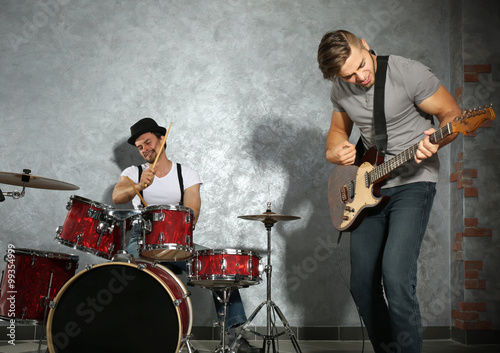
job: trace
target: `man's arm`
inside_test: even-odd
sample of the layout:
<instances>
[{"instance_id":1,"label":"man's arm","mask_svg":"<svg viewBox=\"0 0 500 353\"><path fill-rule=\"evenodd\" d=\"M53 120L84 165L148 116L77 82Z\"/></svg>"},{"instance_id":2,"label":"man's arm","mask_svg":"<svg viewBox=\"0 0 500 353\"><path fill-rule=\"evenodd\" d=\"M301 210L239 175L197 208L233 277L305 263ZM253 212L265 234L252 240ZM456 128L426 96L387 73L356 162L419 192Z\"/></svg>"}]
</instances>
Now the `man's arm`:
<instances>
[{"instance_id":1,"label":"man's arm","mask_svg":"<svg viewBox=\"0 0 500 353\"><path fill-rule=\"evenodd\" d=\"M129 181L127 176L121 176L120 180L115 186L112 195L113 202L116 204L124 204L129 202L137 195L134 189ZM138 183L134 185L138 190L142 192L144 184Z\"/></svg>"},{"instance_id":2,"label":"man's arm","mask_svg":"<svg viewBox=\"0 0 500 353\"><path fill-rule=\"evenodd\" d=\"M444 86L442 84L439 89L431 96L418 105L418 107L427 113L435 116L440 122L439 128L450 122L457 117L461 115L461 110L458 106L455 100ZM418 164L423 160L430 157L438 151L438 149L453 141L457 137L458 133L452 134L436 144L432 144L429 140L429 137L436 129L430 129L424 132L427 136L421 141L420 141L418 149L415 154L415 160Z\"/></svg>"},{"instance_id":3,"label":"man's arm","mask_svg":"<svg viewBox=\"0 0 500 353\"><path fill-rule=\"evenodd\" d=\"M129 181L127 176L121 176L120 180L115 186L112 195L113 202L116 204L122 204L130 202L137 194ZM141 178L139 183L134 184L136 189L140 192L144 190L153 183L154 179L154 169L148 168L141 174Z\"/></svg>"},{"instance_id":4,"label":"man's arm","mask_svg":"<svg viewBox=\"0 0 500 353\"><path fill-rule=\"evenodd\" d=\"M330 128L326 140L326 152L325 152L327 160L334 164L341 165L350 165L354 163L356 156L356 152L355 145L350 143L348 140L352 130L353 124L347 113L343 112L333 111Z\"/></svg>"},{"instance_id":5,"label":"man's arm","mask_svg":"<svg viewBox=\"0 0 500 353\"><path fill-rule=\"evenodd\" d=\"M194 223L195 225L198 220L198 219L201 207L200 184L195 184L185 189L184 194L184 206L191 208L194 212L195 216Z\"/></svg>"}]
</instances>

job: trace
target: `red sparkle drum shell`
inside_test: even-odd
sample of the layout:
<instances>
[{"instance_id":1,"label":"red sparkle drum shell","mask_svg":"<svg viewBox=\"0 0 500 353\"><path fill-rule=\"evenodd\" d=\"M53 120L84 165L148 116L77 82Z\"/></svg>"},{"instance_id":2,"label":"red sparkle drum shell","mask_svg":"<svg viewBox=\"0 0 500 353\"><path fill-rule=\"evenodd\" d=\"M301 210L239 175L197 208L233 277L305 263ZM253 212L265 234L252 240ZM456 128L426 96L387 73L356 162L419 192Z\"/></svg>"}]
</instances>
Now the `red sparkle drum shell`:
<instances>
[{"instance_id":1,"label":"red sparkle drum shell","mask_svg":"<svg viewBox=\"0 0 500 353\"><path fill-rule=\"evenodd\" d=\"M109 206L81 197L73 195L67 205L68 213L63 226L58 228L55 239L61 244L68 246L75 249L87 252L106 259L112 259L121 246L121 233L120 228L113 218L106 215Z\"/></svg>"},{"instance_id":2,"label":"red sparkle drum shell","mask_svg":"<svg viewBox=\"0 0 500 353\"><path fill-rule=\"evenodd\" d=\"M250 251L231 249L208 249L198 251L190 261L188 267L189 267L188 284L191 285L210 288L211 287L245 287L260 283L262 270L261 257L254 252Z\"/></svg>"},{"instance_id":3,"label":"red sparkle drum shell","mask_svg":"<svg viewBox=\"0 0 500 353\"><path fill-rule=\"evenodd\" d=\"M180 280L169 270L163 266L146 261L137 261L136 265L132 263L111 262L88 267L66 283L52 303L47 322L47 344L50 353L110 353L164 352L177 353L182 346L184 337L190 335L192 324L192 307L188 292Z\"/></svg>"},{"instance_id":4,"label":"red sparkle drum shell","mask_svg":"<svg viewBox=\"0 0 500 353\"><path fill-rule=\"evenodd\" d=\"M143 237L139 244L139 251L140 257L153 260L172 261L179 261L186 260L192 257L194 252L193 243L193 230L194 212L190 208L177 205L158 205L146 207L142 212L143 224Z\"/></svg>"},{"instance_id":5,"label":"red sparkle drum shell","mask_svg":"<svg viewBox=\"0 0 500 353\"><path fill-rule=\"evenodd\" d=\"M69 279L73 277L78 266L78 256L60 253L20 248L7 249L5 259L7 263L2 280L0 298L0 318L7 319L14 319L20 323L37 324L43 324L45 311L50 302Z\"/></svg>"}]
</instances>

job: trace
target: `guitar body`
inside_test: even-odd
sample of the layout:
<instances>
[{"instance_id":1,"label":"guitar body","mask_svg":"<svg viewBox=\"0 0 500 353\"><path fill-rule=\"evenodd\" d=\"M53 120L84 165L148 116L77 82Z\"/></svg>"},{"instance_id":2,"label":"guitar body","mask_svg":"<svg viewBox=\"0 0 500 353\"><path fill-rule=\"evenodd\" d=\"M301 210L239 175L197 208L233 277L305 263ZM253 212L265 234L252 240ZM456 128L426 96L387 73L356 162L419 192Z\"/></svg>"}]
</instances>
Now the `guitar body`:
<instances>
[{"instance_id":1,"label":"guitar body","mask_svg":"<svg viewBox=\"0 0 500 353\"><path fill-rule=\"evenodd\" d=\"M383 157L379 156L375 147L367 151L361 160L356 165L340 166L336 166L333 170L330 176L328 186L328 194L330 214L334 227L340 231L351 231L358 226L363 219L365 211L369 208L383 205L388 201L389 197L380 197L380 183L376 183L368 185L365 180L365 174L373 170L375 166L383 162Z\"/></svg>"}]
</instances>

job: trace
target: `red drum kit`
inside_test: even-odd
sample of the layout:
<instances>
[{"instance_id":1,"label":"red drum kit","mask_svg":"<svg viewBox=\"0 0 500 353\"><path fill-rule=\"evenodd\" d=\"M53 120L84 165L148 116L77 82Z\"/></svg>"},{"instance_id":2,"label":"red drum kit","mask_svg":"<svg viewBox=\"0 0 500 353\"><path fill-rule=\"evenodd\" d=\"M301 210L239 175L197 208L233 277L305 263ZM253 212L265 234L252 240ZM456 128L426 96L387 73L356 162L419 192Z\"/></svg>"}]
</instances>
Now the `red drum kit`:
<instances>
[{"instance_id":1,"label":"red drum kit","mask_svg":"<svg viewBox=\"0 0 500 353\"><path fill-rule=\"evenodd\" d=\"M275 334L271 333L272 311L278 314L297 352L302 353L294 335L281 311L271 299L271 229L276 222L294 220L300 217L279 215L270 211L270 202L265 213L238 217L244 219L264 222L268 236L267 265L263 266L259 255L252 251L225 249L194 250L193 233L194 212L186 207L175 205L161 205L129 210L117 209L73 194L67 205L68 213L63 225L57 228L55 239L61 244L111 261L103 264L85 266L84 270L76 274L79 256L9 246L5 259L7 265L2 277L0 297L0 318L25 324L46 325L48 351L52 353L105 352L179 352L185 346L190 353L195 350L190 341L193 315L190 294L175 274L159 263L187 260L188 285L209 289L223 305L224 309L221 325L222 344L216 351L233 352L238 348L240 339L253 319L263 306L267 306L267 335L260 335L264 340L264 348L276 350L274 340L283 333ZM267 299L253 312L231 345L226 345L224 332L228 301L232 291L261 283L263 271L267 276ZM23 192L0 192L0 202L7 196L17 199L24 196L25 187L59 190L78 190L77 186L51 179L32 176L29 170L24 170L22 174L0 173L0 183L23 186ZM127 253L128 239L126 235L133 225L140 225L141 235L138 242L140 260ZM215 292L223 293L221 299ZM15 303L9 300L15 295Z\"/></svg>"}]
</instances>

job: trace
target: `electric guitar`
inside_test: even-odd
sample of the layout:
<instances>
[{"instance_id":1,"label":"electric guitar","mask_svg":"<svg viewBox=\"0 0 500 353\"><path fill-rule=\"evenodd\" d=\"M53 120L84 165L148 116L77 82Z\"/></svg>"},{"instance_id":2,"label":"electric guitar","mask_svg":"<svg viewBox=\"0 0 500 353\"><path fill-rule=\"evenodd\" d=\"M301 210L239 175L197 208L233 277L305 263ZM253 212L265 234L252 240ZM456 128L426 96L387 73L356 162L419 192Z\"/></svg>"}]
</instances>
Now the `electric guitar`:
<instances>
[{"instance_id":1,"label":"electric guitar","mask_svg":"<svg viewBox=\"0 0 500 353\"><path fill-rule=\"evenodd\" d=\"M390 173L403 164L413 159L418 147L417 143L384 163L382 156L378 155L376 147L370 148L356 165L336 166L330 176L328 186L328 194L330 214L334 227L340 231L351 231L363 220L365 211L371 207L382 206L388 201L389 197L380 195L381 182L390 177ZM430 135L430 142L436 143L453 133L459 132L466 135L474 131L486 120L495 120L495 114L491 106L464 111L462 115Z\"/></svg>"}]
</instances>

